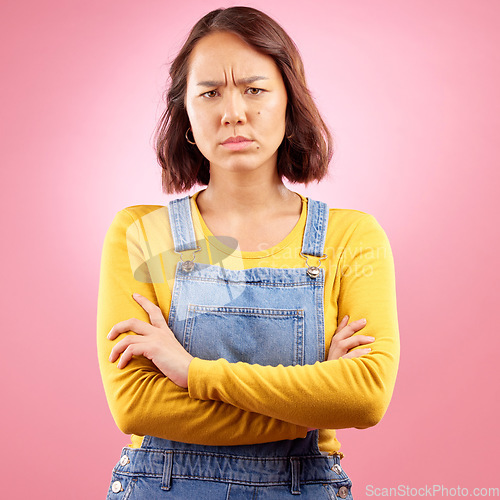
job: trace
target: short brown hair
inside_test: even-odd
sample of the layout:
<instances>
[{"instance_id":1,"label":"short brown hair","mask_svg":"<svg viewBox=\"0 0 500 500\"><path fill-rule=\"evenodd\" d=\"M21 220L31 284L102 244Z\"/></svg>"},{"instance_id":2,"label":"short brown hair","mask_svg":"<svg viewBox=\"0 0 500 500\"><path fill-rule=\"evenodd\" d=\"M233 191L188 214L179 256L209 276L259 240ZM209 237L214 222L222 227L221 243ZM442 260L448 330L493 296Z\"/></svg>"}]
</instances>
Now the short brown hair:
<instances>
[{"instance_id":1,"label":"short brown hair","mask_svg":"<svg viewBox=\"0 0 500 500\"><path fill-rule=\"evenodd\" d=\"M196 23L180 51L170 66L170 85L166 94L166 107L156 127L155 138L157 158L162 170L162 184L164 193L171 193L187 191L196 185L207 185L210 178L209 163L196 146L188 143L185 136L190 125L184 102L186 93L189 56L200 39L214 32L229 32L237 35L259 52L272 57L282 76L288 96L286 115L285 137L278 150L278 174L293 183L308 183L314 180L318 181L325 176L333 153L332 137L317 108L306 84L303 63L297 48L292 40L276 21L257 9L239 6L211 11Z\"/></svg>"}]
</instances>

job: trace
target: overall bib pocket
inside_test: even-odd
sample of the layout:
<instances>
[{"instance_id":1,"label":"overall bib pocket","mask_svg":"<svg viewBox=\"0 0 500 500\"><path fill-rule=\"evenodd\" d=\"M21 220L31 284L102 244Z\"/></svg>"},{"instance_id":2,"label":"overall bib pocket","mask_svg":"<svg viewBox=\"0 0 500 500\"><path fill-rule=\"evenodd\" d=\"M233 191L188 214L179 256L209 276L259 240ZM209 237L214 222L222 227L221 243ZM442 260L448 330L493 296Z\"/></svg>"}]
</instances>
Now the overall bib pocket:
<instances>
[{"instance_id":1,"label":"overall bib pocket","mask_svg":"<svg viewBox=\"0 0 500 500\"><path fill-rule=\"evenodd\" d=\"M231 362L243 362L274 366L304 364L304 311L299 309L283 309L252 307L213 306L189 304L182 342L185 349L193 356L209 360L223 358Z\"/></svg>"}]
</instances>

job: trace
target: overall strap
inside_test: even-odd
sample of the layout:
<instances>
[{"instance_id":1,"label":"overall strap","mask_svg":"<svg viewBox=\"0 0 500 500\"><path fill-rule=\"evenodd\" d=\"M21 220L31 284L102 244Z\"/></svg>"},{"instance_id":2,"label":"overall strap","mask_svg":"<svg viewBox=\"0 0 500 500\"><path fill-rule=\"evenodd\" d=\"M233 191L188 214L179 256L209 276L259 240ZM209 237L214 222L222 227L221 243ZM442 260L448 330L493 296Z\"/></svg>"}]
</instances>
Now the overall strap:
<instances>
[{"instance_id":1,"label":"overall strap","mask_svg":"<svg viewBox=\"0 0 500 500\"><path fill-rule=\"evenodd\" d=\"M190 197L189 195L182 198L171 200L168 206L168 210L171 229L174 242L174 248L176 252L182 252L188 250L196 250L197 246L193 223L191 214Z\"/></svg>"},{"instance_id":2,"label":"overall strap","mask_svg":"<svg viewBox=\"0 0 500 500\"><path fill-rule=\"evenodd\" d=\"M323 257L328 222L329 210L326 203L308 198L307 211L307 216L302 248L301 252L305 255L319 257Z\"/></svg>"},{"instance_id":3,"label":"overall strap","mask_svg":"<svg viewBox=\"0 0 500 500\"><path fill-rule=\"evenodd\" d=\"M308 198L306 223L303 240L302 251L303 254L318 257L323 257L328 222L329 210L326 203ZM174 243L175 251L180 252L188 250L195 250L197 247L191 211L190 195L169 201L169 217Z\"/></svg>"}]
</instances>

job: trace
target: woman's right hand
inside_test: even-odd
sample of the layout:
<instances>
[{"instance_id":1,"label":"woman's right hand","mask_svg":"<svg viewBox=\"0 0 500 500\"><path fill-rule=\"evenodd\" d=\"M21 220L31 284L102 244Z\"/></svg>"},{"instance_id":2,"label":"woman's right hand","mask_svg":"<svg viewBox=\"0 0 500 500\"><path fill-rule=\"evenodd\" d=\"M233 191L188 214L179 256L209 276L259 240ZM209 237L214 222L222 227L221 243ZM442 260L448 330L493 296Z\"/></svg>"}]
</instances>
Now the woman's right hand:
<instances>
[{"instance_id":1,"label":"woman's right hand","mask_svg":"<svg viewBox=\"0 0 500 500\"><path fill-rule=\"evenodd\" d=\"M327 360L333 360L341 358L354 358L369 353L371 349L369 348L351 350L355 347L373 342L376 338L363 335L353 335L366 326L366 319L359 319L348 324L349 317L347 314L339 324L333 336Z\"/></svg>"},{"instance_id":2,"label":"woman's right hand","mask_svg":"<svg viewBox=\"0 0 500 500\"><path fill-rule=\"evenodd\" d=\"M348 324L349 317L347 314L339 324L333 335L328 356L326 361L342 358L354 358L368 353L372 350L369 348L351 350L355 347L373 342L376 338L363 335L355 335L353 334L366 326L366 321L364 318L359 320L354 321ZM316 428L309 428L306 430L310 431L317 430Z\"/></svg>"}]
</instances>

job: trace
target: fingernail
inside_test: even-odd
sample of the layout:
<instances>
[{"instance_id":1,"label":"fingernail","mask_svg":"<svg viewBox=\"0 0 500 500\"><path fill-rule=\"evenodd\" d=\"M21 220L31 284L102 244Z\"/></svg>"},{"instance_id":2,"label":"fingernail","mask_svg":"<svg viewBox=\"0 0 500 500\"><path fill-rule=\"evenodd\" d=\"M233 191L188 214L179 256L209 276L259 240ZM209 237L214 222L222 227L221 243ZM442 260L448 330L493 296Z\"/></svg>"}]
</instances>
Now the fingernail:
<instances>
[{"instance_id":1,"label":"fingernail","mask_svg":"<svg viewBox=\"0 0 500 500\"><path fill-rule=\"evenodd\" d=\"M375 339L375 338L371 336L367 336L367 340L368 339L372 341L376 340Z\"/></svg>"},{"instance_id":2,"label":"fingernail","mask_svg":"<svg viewBox=\"0 0 500 500\"><path fill-rule=\"evenodd\" d=\"M348 314L347 316L346 314L342 320L343 321L349 318Z\"/></svg>"},{"instance_id":3,"label":"fingernail","mask_svg":"<svg viewBox=\"0 0 500 500\"><path fill-rule=\"evenodd\" d=\"M132 296L135 298L141 297L141 295L137 293L133 293Z\"/></svg>"},{"instance_id":4,"label":"fingernail","mask_svg":"<svg viewBox=\"0 0 500 500\"><path fill-rule=\"evenodd\" d=\"M366 323L367 322L366 318L362 318L360 321L363 323Z\"/></svg>"}]
</instances>

